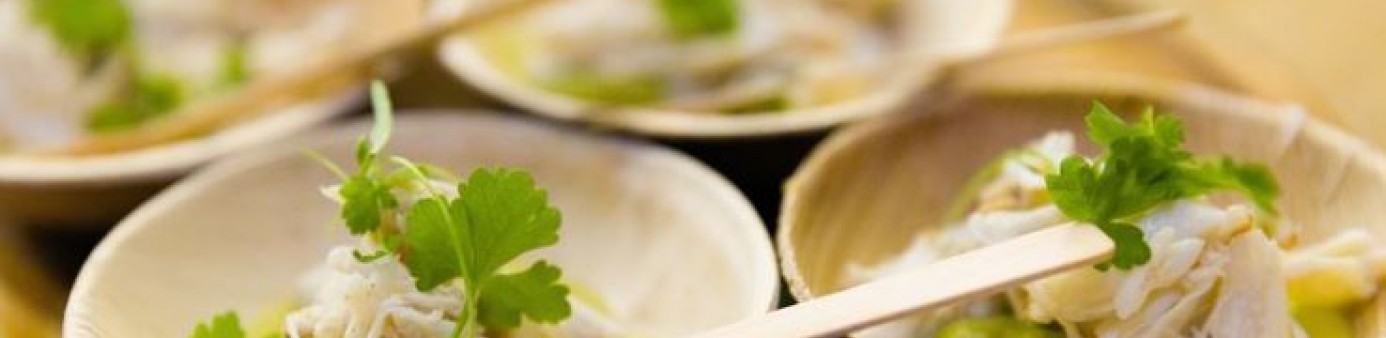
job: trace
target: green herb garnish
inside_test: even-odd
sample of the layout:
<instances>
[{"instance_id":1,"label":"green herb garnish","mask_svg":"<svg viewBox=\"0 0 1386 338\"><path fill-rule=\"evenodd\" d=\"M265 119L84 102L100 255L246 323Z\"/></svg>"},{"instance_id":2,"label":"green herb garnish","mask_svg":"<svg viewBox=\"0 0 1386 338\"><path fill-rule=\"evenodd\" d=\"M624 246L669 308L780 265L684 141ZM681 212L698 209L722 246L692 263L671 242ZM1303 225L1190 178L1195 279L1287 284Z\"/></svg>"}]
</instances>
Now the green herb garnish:
<instances>
[{"instance_id":1,"label":"green herb garnish","mask_svg":"<svg viewBox=\"0 0 1386 338\"><path fill-rule=\"evenodd\" d=\"M248 52L247 47L244 41L235 41L224 51L221 57L220 67L218 77L218 85L224 87L233 87L244 83L250 79L251 75L248 63Z\"/></svg>"},{"instance_id":2,"label":"green herb garnish","mask_svg":"<svg viewBox=\"0 0 1386 338\"><path fill-rule=\"evenodd\" d=\"M637 105L655 102L664 97L664 83L654 76L630 76L626 77L606 76L588 72L572 72L549 78L542 83L543 87L551 91L571 96L592 102L617 105Z\"/></svg>"},{"instance_id":3,"label":"green herb garnish","mask_svg":"<svg viewBox=\"0 0 1386 338\"><path fill-rule=\"evenodd\" d=\"M130 13L119 0L29 0L31 17L38 23L43 26L66 48L77 55L92 56L109 52L125 42L130 35L131 25Z\"/></svg>"},{"instance_id":4,"label":"green herb garnish","mask_svg":"<svg viewBox=\"0 0 1386 338\"><path fill-rule=\"evenodd\" d=\"M474 337L479 318L491 329L506 329L518 326L521 315L542 323L556 322L569 316L570 309L566 299L568 288L557 283L560 271L543 261L536 262L525 271L513 274L501 274L500 270L523 253L556 244L560 213L547 204L546 192L536 188L531 177L523 172L502 169L494 170L481 169L473 172L466 181L458 186L458 197L450 199L442 196L435 196L419 200L407 215L406 246L410 253L403 261L416 280L417 287L422 290L429 290L458 278L464 282L466 306L462 327L464 337Z\"/></svg>"},{"instance_id":5,"label":"green herb garnish","mask_svg":"<svg viewBox=\"0 0 1386 338\"><path fill-rule=\"evenodd\" d=\"M771 97L739 104L723 109L723 112L729 114L748 114L755 113L776 112L786 110L789 105L789 101L786 95L780 94Z\"/></svg>"},{"instance_id":6,"label":"green herb garnish","mask_svg":"<svg viewBox=\"0 0 1386 338\"><path fill-rule=\"evenodd\" d=\"M1124 270L1146 263L1150 259L1151 251L1140 230L1132 223L1154 208L1176 200L1204 195L1219 190L1233 190L1250 198L1263 212L1276 213L1273 204L1279 190L1268 169L1261 165L1240 163L1229 159L1199 160L1183 149L1184 129L1181 121L1166 115L1158 115L1148 108L1140 121L1130 125L1101 104L1095 102L1086 120L1091 140L1106 149L1106 153L1092 162L1080 156L1072 156L1064 160L1059 171L1046 176L1049 192L1055 204L1071 219L1096 225L1113 240L1116 246L1112 261L1097 266L1102 270L1111 265Z\"/></svg>"},{"instance_id":7,"label":"green herb garnish","mask_svg":"<svg viewBox=\"0 0 1386 338\"><path fill-rule=\"evenodd\" d=\"M198 324L189 338L244 338L248 336L243 329L236 313L228 311L213 317L210 322Z\"/></svg>"},{"instance_id":8,"label":"green herb garnish","mask_svg":"<svg viewBox=\"0 0 1386 338\"><path fill-rule=\"evenodd\" d=\"M182 104L185 98L182 84L172 77L159 75L143 75L135 78L122 96L117 97L97 107L89 114L86 123L87 130L97 133L102 133L132 129L166 115Z\"/></svg>"},{"instance_id":9,"label":"green herb garnish","mask_svg":"<svg viewBox=\"0 0 1386 338\"><path fill-rule=\"evenodd\" d=\"M527 172L501 168L476 170L457 186L456 198L434 187L439 180L455 180L455 176L433 165L418 163L399 157L386 158L383 151L389 140L393 122L388 90L378 80L370 87L376 123L368 135L357 142L355 158L359 168L350 174L321 156L314 157L344 181L337 192L343 203L340 215L353 235L370 236L384 247L378 252L355 253L356 259L366 262L389 257L405 264L419 290L429 291L446 284L462 287L463 304L453 337L477 337L483 329L501 331L517 327L526 319L539 323L556 323L571 316L571 307L567 300L569 288L560 283L561 269L541 259L518 273L507 271L522 254L557 243L561 214L548 203L547 195ZM423 196L406 208L395 192L409 192ZM403 226L395 225L402 218Z\"/></svg>"},{"instance_id":10,"label":"green herb garnish","mask_svg":"<svg viewBox=\"0 0 1386 338\"><path fill-rule=\"evenodd\" d=\"M388 97L388 92L382 83L376 82L371 85L375 124L369 136L358 141L356 149L356 159L359 169L352 175L344 178L338 192L344 203L339 213L352 235L361 235L376 231L382 223L382 218L387 215L393 217L393 211L399 203L391 191L392 185L384 179L385 175L379 163L378 155L388 141L393 122L392 115L392 107Z\"/></svg>"},{"instance_id":11,"label":"green herb garnish","mask_svg":"<svg viewBox=\"0 0 1386 338\"><path fill-rule=\"evenodd\" d=\"M546 191L537 188L529 173L506 169L477 169L457 187L457 197L448 197L432 188L430 174L436 167L416 164L404 158L392 158L404 175L379 175L375 162L388 139L391 122L388 96L382 84L375 83L372 92L378 122L370 137L359 144L357 158L364 170L348 180L362 187L354 190L367 191L348 197L344 184L342 197L350 204L344 206L343 215L352 231L381 232L379 215L391 212L397 206L390 187L416 187L428 195L414 203L405 214L406 230L402 236L403 249L409 254L399 256L412 275L418 288L424 292L460 279L464 292L464 308L454 336L477 337L482 325L491 330L503 330L517 327L523 317L539 323L553 323L567 318L572 311L566 299L569 289L558 282L562 272L558 268L541 260L520 273L501 273L501 269L524 253L557 243L561 214L548 203ZM414 178L413 182L398 182L399 177Z\"/></svg>"},{"instance_id":12,"label":"green herb garnish","mask_svg":"<svg viewBox=\"0 0 1386 338\"><path fill-rule=\"evenodd\" d=\"M734 32L738 26L739 11L735 0L659 0L658 5L664 18L675 37L682 39L689 39L703 37L724 35Z\"/></svg>"},{"instance_id":13,"label":"green herb garnish","mask_svg":"<svg viewBox=\"0 0 1386 338\"><path fill-rule=\"evenodd\" d=\"M1010 317L985 317L981 318L970 318L960 319L949 323L939 330L937 336L939 338L1058 338L1063 336L1059 333L1039 325Z\"/></svg>"}]
</instances>

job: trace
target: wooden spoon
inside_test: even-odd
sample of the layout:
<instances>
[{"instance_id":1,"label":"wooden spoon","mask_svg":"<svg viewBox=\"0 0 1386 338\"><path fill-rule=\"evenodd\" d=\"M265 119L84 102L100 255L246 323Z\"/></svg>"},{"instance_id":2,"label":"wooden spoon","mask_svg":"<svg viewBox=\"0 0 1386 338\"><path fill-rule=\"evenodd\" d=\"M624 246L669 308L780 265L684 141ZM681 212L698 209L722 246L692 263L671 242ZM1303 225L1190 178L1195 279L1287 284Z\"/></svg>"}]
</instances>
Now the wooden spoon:
<instances>
[{"instance_id":1,"label":"wooden spoon","mask_svg":"<svg viewBox=\"0 0 1386 338\"><path fill-rule=\"evenodd\" d=\"M437 24L425 25L408 30L396 37L358 50L323 60L309 67L284 74L255 81L245 87L216 98L198 101L171 114L169 118L129 131L89 137L70 146L55 151L48 155L80 156L125 151L204 135L222 126L259 115L266 112L327 93L336 92L361 83L375 74L392 59L404 53L429 44L452 32L480 25L515 14L551 0L512 0L508 1L489 2L454 18Z\"/></svg>"},{"instance_id":2,"label":"wooden spoon","mask_svg":"<svg viewBox=\"0 0 1386 338\"><path fill-rule=\"evenodd\" d=\"M706 338L809 337L839 336L880 323L964 300L995 294L1016 286L1067 270L1096 263L1110 256L1114 248L1113 243L1096 227L1077 224L1067 224L1045 229L939 261L935 263L802 303L697 336Z\"/></svg>"}]
</instances>

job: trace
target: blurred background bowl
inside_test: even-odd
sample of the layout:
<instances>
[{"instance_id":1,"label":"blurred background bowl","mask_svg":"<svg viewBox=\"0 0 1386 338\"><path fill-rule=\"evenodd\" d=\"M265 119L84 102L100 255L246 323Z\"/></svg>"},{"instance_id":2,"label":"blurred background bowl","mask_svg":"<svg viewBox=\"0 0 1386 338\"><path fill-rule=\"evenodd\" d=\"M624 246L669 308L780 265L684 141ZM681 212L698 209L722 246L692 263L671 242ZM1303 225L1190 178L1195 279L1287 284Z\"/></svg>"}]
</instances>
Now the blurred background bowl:
<instances>
[{"instance_id":1,"label":"blurred background bowl","mask_svg":"<svg viewBox=\"0 0 1386 338\"><path fill-rule=\"evenodd\" d=\"M218 131L211 135L127 152L75 157L42 157L15 155L0 157L0 217L5 217L20 225L79 225L108 226L111 220L118 219L166 186L206 162L239 151L262 149L272 141L286 138L309 129L345 112L360 101L360 90L355 89L332 98L300 105Z\"/></svg>"},{"instance_id":2,"label":"blurred background bowl","mask_svg":"<svg viewBox=\"0 0 1386 338\"><path fill-rule=\"evenodd\" d=\"M937 80L951 65L986 53L995 46L1009 21L1012 5L1008 0L945 1L930 0L912 2L913 6L901 16L909 17L901 59L891 71L896 74L867 94L838 103L817 107L751 114L716 114L646 108L601 109L596 105L523 82L501 71L466 34L460 34L441 42L439 53L442 63L462 80L483 92L533 113L562 120L575 120L647 135L683 138L738 138L818 131L842 124L893 111L902 103Z\"/></svg>"},{"instance_id":3,"label":"blurred background bowl","mask_svg":"<svg viewBox=\"0 0 1386 338\"><path fill-rule=\"evenodd\" d=\"M323 17L338 17L357 21L357 25L321 27L324 20L311 20L312 26L296 31L259 21L277 34L258 40L267 52L245 61L258 74L230 90L194 88L205 92L173 108L172 115L121 133L159 134L158 123L198 123L197 138L180 138L133 150L69 154L60 147L81 147L90 142L100 143L107 134L80 135L73 145L55 145L41 150L0 155L0 216L17 225L65 225L107 227L165 186L203 164L234 152L261 149L274 141L287 138L349 111L360 102L362 86L350 84L364 79L351 78L345 87L311 95L311 99L274 105L264 111L236 113L228 122L203 123L177 113L199 114L198 102L219 100L252 86L259 81L284 76L335 56L351 53L358 49L380 43L422 23L422 0L360 0L346 7L323 8L337 0L289 3L269 2L221 3L182 4L170 2L124 0L120 5L127 13L133 41L147 36L156 41L146 46L127 41L131 53L111 54L119 58L151 52L140 49L166 45L184 48L166 51L165 58L134 62L164 63L149 72L171 72L188 78L200 73L175 67L196 68L184 64L204 64L209 55L220 57L221 40L243 38L259 27L244 27L238 16L265 10L302 14L293 11L319 10ZM314 55L285 55L285 45L304 39L304 45L326 49ZM106 74L87 76L83 81L108 81ZM208 47L208 53L201 53L193 47ZM96 13L72 13L76 18Z\"/></svg>"}]
</instances>

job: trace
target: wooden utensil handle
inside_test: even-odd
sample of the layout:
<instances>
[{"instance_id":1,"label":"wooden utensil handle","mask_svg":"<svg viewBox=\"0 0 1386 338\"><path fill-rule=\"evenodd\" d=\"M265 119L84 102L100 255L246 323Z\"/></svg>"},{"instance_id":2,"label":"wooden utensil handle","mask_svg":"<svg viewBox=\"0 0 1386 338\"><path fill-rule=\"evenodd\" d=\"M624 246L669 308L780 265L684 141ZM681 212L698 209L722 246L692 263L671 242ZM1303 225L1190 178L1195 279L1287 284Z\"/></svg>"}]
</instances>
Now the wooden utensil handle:
<instances>
[{"instance_id":1,"label":"wooden utensil handle","mask_svg":"<svg viewBox=\"0 0 1386 338\"><path fill-rule=\"evenodd\" d=\"M840 335L914 313L933 309L962 300L991 295L1012 287L1066 270L1094 264L1110 256L1115 246L1099 229L1089 225L1067 224L1034 232L1005 242L968 252L922 267L825 296L696 336L702 338L818 337Z\"/></svg>"}]
</instances>

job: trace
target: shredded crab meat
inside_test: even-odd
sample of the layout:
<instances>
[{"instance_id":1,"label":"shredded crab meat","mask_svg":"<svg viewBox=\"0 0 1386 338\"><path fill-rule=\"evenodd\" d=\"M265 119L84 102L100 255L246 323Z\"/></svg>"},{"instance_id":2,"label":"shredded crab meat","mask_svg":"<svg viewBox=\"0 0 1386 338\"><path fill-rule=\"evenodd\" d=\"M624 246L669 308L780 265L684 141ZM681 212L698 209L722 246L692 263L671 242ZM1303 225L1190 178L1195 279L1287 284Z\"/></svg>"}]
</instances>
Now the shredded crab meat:
<instances>
[{"instance_id":1,"label":"shredded crab meat","mask_svg":"<svg viewBox=\"0 0 1386 338\"><path fill-rule=\"evenodd\" d=\"M1046 324L1070 338L1255 337L1307 337L1306 332L1292 316L1291 296L1296 296L1295 302L1346 306L1367 301L1379 291L1377 285L1386 270L1386 252L1377 238L1362 228L1351 227L1313 245L1295 247L1297 231L1291 222L1273 219L1241 204L1218 206L1205 199L1183 199L1152 211L1137 222L1153 252L1149 263L1124 271L1085 268L1064 272L1016 288L1001 296L958 306L926 316L899 321L861 332L863 337L894 337L929 336L943 324L967 316L1009 315L1033 323ZM923 233L900 257L879 264L850 266L846 284L857 284L1040 229L1069 222L1046 197L1044 176L1075 151L1072 134L1052 133L1005 160L998 175L977 194L972 214L936 231Z\"/></svg>"},{"instance_id":2,"label":"shredded crab meat","mask_svg":"<svg viewBox=\"0 0 1386 338\"><path fill-rule=\"evenodd\" d=\"M426 293L416 289L412 279L404 266L394 259L378 259L371 262L361 262L352 254L360 249L356 246L340 246L329 252L326 264L305 277L302 293L311 295L311 305L293 313L286 318L286 333L293 338L320 337L446 337L453 330L462 299L458 287L445 285ZM367 242L361 247L372 247Z\"/></svg>"}]
</instances>

